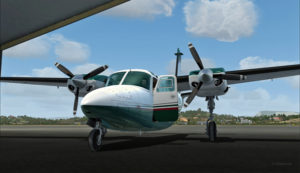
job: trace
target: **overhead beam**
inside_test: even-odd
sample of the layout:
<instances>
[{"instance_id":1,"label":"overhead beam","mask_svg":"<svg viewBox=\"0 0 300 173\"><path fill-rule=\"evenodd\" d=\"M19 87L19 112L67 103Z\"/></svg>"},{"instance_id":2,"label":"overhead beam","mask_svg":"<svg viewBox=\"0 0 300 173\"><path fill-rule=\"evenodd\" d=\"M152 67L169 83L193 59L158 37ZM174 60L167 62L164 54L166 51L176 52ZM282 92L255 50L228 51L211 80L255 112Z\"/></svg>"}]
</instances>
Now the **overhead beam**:
<instances>
[{"instance_id":1,"label":"overhead beam","mask_svg":"<svg viewBox=\"0 0 300 173\"><path fill-rule=\"evenodd\" d=\"M97 7L88 10L70 17L64 19L55 23L49 23L49 25L45 27L40 28L20 37L12 39L3 43L1 41L1 45L0 50L4 50L11 47L31 39L37 37L41 35L49 32L67 25L82 19L98 13L128 1L130 0L111 0ZM1 3L4 3L5 0L1 0ZM1 18L4 17L8 17L2 15ZM53 1L54 4L57 1ZM88 3L88 0L84 2ZM56 11L52 12L55 13L55 12ZM15 11L18 12L20 11ZM18 26L21 27L23 26Z\"/></svg>"}]
</instances>

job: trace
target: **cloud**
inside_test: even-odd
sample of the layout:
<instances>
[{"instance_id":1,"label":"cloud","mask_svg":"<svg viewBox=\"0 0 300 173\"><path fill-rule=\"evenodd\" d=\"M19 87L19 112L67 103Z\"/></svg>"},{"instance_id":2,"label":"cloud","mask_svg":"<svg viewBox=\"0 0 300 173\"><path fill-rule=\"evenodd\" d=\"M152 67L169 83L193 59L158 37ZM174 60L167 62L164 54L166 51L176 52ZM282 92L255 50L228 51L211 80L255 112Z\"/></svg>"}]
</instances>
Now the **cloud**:
<instances>
[{"instance_id":1,"label":"cloud","mask_svg":"<svg viewBox=\"0 0 300 173\"><path fill-rule=\"evenodd\" d=\"M270 59L265 59L258 56L250 56L241 60L239 64L240 64L240 69L258 68L263 67L280 66L285 65L296 64L299 62L293 61L277 61Z\"/></svg>"},{"instance_id":2,"label":"cloud","mask_svg":"<svg viewBox=\"0 0 300 173\"><path fill-rule=\"evenodd\" d=\"M130 0L130 1L113 8L108 10L102 14L105 14L103 15L120 16L124 17L141 18L153 18L158 15L171 16L172 14L173 8L175 7L175 3L174 0Z\"/></svg>"},{"instance_id":3,"label":"cloud","mask_svg":"<svg viewBox=\"0 0 300 173\"><path fill-rule=\"evenodd\" d=\"M45 36L41 36L25 42L10 48L3 51L3 55L7 57L14 58L42 58L46 56L48 54L51 47L51 45L48 39L49 38Z\"/></svg>"},{"instance_id":4,"label":"cloud","mask_svg":"<svg viewBox=\"0 0 300 173\"><path fill-rule=\"evenodd\" d=\"M59 117L72 117L72 111L74 96L71 92L69 92L67 88L63 87L58 88L54 87L44 86L31 85L19 84L12 84L6 83L2 85L1 94L2 98L1 107L1 115L26 115L38 117L54 118ZM79 115L82 115L81 111L79 111Z\"/></svg>"},{"instance_id":5,"label":"cloud","mask_svg":"<svg viewBox=\"0 0 300 173\"><path fill-rule=\"evenodd\" d=\"M266 110L283 111L290 111L299 112L299 98L296 102L292 100L288 96L281 94L276 94L278 95L272 94L272 95L266 90L262 88L256 88L252 90L242 90L238 89L233 85L229 90L227 94L219 97L219 101L215 101L216 105L215 112L219 114L231 114L237 116L252 116L256 115L260 111ZM193 101L188 108L183 109L183 111L192 109L194 110L199 108L199 107L203 110L207 111L207 103L204 98L196 97Z\"/></svg>"},{"instance_id":6,"label":"cloud","mask_svg":"<svg viewBox=\"0 0 300 173\"><path fill-rule=\"evenodd\" d=\"M44 67L46 68L38 69L33 69L32 72L33 76L38 77L66 77L63 73L56 69L51 67Z\"/></svg>"},{"instance_id":7,"label":"cloud","mask_svg":"<svg viewBox=\"0 0 300 173\"><path fill-rule=\"evenodd\" d=\"M220 41L228 42L232 42L236 41L240 38L250 36L253 32L255 26L257 22L257 16L253 2L246 0L216 0L212 1L208 0L193 0L186 3L183 9L185 15L186 25L186 31L196 36L201 37L207 37L214 38Z\"/></svg>"},{"instance_id":8,"label":"cloud","mask_svg":"<svg viewBox=\"0 0 300 173\"><path fill-rule=\"evenodd\" d=\"M294 76L286 78L284 79L294 88L299 89L300 87L300 76L298 75L299 76Z\"/></svg>"},{"instance_id":9,"label":"cloud","mask_svg":"<svg viewBox=\"0 0 300 173\"><path fill-rule=\"evenodd\" d=\"M185 58L181 60L181 65L179 67L179 74L186 75L190 73L188 72L195 70L199 70L199 68L194 59L190 58ZM170 61L167 67L168 74L175 74L175 72L176 60L174 59ZM205 58L201 58L203 64L205 68L210 68L215 67L215 65L213 61L209 59Z\"/></svg>"},{"instance_id":10,"label":"cloud","mask_svg":"<svg viewBox=\"0 0 300 173\"><path fill-rule=\"evenodd\" d=\"M67 39L62 35L60 34L51 35L49 39L55 43L55 53L58 57L58 60L68 62L82 62L87 60L90 54L90 52L89 47L85 44Z\"/></svg>"},{"instance_id":11,"label":"cloud","mask_svg":"<svg viewBox=\"0 0 300 173\"><path fill-rule=\"evenodd\" d=\"M75 41L67 39L63 35L59 34L54 34L50 35L46 35L38 37L20 44L11 48L4 50L3 55L7 57L20 58L42 58L47 57L49 53L53 48L55 54L58 58L59 61L68 62L83 62L87 60L90 54L90 51L88 45Z\"/></svg>"},{"instance_id":12,"label":"cloud","mask_svg":"<svg viewBox=\"0 0 300 173\"><path fill-rule=\"evenodd\" d=\"M61 87L34 85L18 84L3 83L1 86L1 94L2 98L1 107L1 115L28 115L37 117L58 118L72 117L72 111L74 98L74 94L69 91L66 87ZM15 75L13 76L40 77L67 77L61 72L55 68L51 67L46 67L38 69L38 68L32 70L32 73L28 75ZM101 66L99 64L88 64L79 65L74 67L70 69L74 74L78 74L87 73ZM112 69L108 69L101 74L108 75L114 71ZM77 115L80 116L84 116L79 107L78 109L79 111ZM25 107L30 109L24 109Z\"/></svg>"},{"instance_id":13,"label":"cloud","mask_svg":"<svg viewBox=\"0 0 300 173\"><path fill-rule=\"evenodd\" d=\"M264 67L279 66L295 64L300 63L296 61L277 61L270 59L265 59L258 56L250 56L241 60L239 64L240 64L240 69L247 69ZM288 77L282 78L285 80L294 88L300 89L300 84L299 75L297 76Z\"/></svg>"}]
</instances>

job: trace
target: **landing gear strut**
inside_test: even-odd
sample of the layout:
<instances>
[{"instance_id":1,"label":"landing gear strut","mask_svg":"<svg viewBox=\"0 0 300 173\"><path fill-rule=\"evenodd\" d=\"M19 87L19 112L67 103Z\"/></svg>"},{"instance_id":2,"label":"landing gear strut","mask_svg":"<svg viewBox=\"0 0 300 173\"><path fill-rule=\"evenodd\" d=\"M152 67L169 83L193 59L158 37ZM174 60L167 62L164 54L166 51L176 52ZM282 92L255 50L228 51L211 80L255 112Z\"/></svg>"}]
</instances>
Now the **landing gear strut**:
<instances>
[{"instance_id":1,"label":"landing gear strut","mask_svg":"<svg viewBox=\"0 0 300 173\"><path fill-rule=\"evenodd\" d=\"M106 133L107 129L101 126L101 122L100 121L96 121L95 124L94 128L89 134L88 139L88 143L91 150L91 151L95 152L100 150L102 148L103 142L102 143L103 138Z\"/></svg>"},{"instance_id":2,"label":"landing gear strut","mask_svg":"<svg viewBox=\"0 0 300 173\"><path fill-rule=\"evenodd\" d=\"M210 97L206 97L206 101L208 102L207 106L209 110L210 115L207 121L206 126L206 134L208 135L210 143L211 142L215 142L217 137L217 128L216 124L213 119L214 119L213 112L213 111L215 107L214 96L208 96Z\"/></svg>"}]
</instances>

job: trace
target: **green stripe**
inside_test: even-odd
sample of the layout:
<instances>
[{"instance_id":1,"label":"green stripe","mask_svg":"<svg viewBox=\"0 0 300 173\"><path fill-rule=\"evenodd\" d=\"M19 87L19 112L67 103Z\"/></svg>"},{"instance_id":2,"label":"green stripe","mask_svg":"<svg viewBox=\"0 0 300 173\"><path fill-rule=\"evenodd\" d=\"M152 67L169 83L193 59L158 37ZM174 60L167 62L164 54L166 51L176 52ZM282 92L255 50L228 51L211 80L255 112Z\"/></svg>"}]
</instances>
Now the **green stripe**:
<instances>
[{"instance_id":1,"label":"green stripe","mask_svg":"<svg viewBox=\"0 0 300 173\"><path fill-rule=\"evenodd\" d=\"M208 68L214 73L221 73L225 72L225 69L223 68ZM198 75L200 71L201 70L195 70L193 71L192 71L188 74L191 75Z\"/></svg>"},{"instance_id":2,"label":"green stripe","mask_svg":"<svg viewBox=\"0 0 300 173\"><path fill-rule=\"evenodd\" d=\"M154 108L161 107L171 107L178 106L178 104L170 104L168 105L154 105Z\"/></svg>"}]
</instances>

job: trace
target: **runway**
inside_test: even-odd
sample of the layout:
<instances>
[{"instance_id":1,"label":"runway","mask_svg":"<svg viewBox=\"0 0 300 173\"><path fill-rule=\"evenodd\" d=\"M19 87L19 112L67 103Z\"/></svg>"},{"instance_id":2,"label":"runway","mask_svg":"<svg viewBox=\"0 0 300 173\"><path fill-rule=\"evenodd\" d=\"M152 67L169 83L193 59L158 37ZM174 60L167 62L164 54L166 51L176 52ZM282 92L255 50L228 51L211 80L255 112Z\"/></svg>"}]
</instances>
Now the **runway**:
<instances>
[{"instance_id":1,"label":"runway","mask_svg":"<svg viewBox=\"0 0 300 173\"><path fill-rule=\"evenodd\" d=\"M109 131L104 140L103 151L95 153L90 152L87 143L87 135L91 129L86 126L1 126L0 151L0 172L74 172L177 172L296 172L300 172L300 127L290 126L218 126L218 141L215 143L208 142L205 132L205 126L173 126L166 130L154 132L125 132Z\"/></svg>"}]
</instances>

